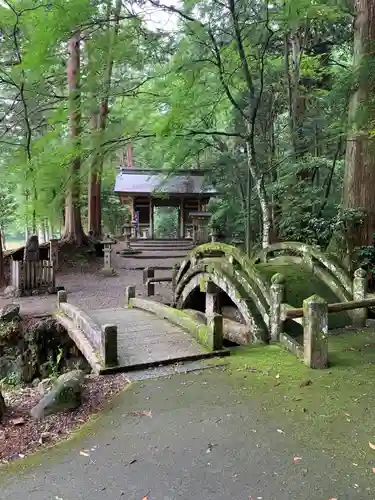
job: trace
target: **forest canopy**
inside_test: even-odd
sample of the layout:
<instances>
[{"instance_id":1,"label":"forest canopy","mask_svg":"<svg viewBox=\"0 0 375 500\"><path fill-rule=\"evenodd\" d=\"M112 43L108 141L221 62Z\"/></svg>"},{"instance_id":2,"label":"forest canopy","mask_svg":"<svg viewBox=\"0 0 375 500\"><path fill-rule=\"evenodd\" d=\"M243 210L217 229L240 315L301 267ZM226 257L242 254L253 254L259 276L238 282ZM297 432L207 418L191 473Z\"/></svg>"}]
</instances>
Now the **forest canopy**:
<instances>
[{"instance_id":1,"label":"forest canopy","mask_svg":"<svg viewBox=\"0 0 375 500\"><path fill-rule=\"evenodd\" d=\"M103 229L115 231L121 226L122 208L112 194L115 176L128 144L132 144L136 166L175 172L181 169L204 169L221 196L211 202L212 225L229 239L241 238L248 249L280 240L297 240L326 247L336 238L343 250L372 246L375 229L375 171L373 107L375 0L344 1L289 0L284 2L229 0L187 0L174 4L162 1L4 0L0 1L0 98L1 228L3 233L15 231L58 233L67 241L84 245L87 233L100 238Z\"/></svg>"}]
</instances>

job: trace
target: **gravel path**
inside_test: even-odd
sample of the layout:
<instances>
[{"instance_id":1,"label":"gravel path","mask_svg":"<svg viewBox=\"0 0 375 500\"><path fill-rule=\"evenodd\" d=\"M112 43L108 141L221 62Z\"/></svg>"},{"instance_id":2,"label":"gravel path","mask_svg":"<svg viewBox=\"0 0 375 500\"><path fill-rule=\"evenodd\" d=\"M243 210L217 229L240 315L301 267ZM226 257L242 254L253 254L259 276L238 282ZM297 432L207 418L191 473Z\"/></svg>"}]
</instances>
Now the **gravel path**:
<instances>
[{"instance_id":1,"label":"gravel path","mask_svg":"<svg viewBox=\"0 0 375 500\"><path fill-rule=\"evenodd\" d=\"M125 286L136 285L138 295L143 295L143 268L153 266L172 266L183 258L172 258L155 256L149 259L137 259L129 257L122 257L115 252L122 249L124 243L119 243L113 247L112 264L118 275L113 277L103 277L99 273L103 260L99 259L95 264L88 266L82 266L71 271L58 273L56 279L56 286L64 286L68 294L68 301L86 310L119 307L123 306L123 301ZM37 315L42 314L52 314L56 309L56 295L43 295L34 297L24 297L12 300L21 305L21 314ZM170 303L172 299L171 286L168 282L156 285L156 294L153 298L163 302ZM173 271L157 271L157 276L170 276ZM12 301L0 295L0 307Z\"/></svg>"}]
</instances>

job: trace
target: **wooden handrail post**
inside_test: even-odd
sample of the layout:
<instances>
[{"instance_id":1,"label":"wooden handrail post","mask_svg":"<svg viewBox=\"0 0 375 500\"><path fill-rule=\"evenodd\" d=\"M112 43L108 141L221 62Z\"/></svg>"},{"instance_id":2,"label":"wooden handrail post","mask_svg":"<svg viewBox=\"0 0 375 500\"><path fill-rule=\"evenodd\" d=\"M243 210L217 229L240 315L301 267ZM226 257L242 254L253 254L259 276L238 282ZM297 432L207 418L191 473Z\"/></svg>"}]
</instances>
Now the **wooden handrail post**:
<instances>
[{"instance_id":1,"label":"wooden handrail post","mask_svg":"<svg viewBox=\"0 0 375 500\"><path fill-rule=\"evenodd\" d=\"M367 274L365 270L360 268L354 272L353 287L353 301L361 301L366 299L368 285L368 281ZM366 326L368 313L368 308L358 308L351 311L352 320L354 326L361 328Z\"/></svg>"},{"instance_id":2,"label":"wooden handrail post","mask_svg":"<svg viewBox=\"0 0 375 500\"><path fill-rule=\"evenodd\" d=\"M278 273L273 275L271 279L270 296L270 312L269 319L270 341L274 342L278 342L280 338L280 334L282 330L283 321L281 317L281 305L285 299L285 278L282 274Z\"/></svg>"},{"instance_id":3,"label":"wooden handrail post","mask_svg":"<svg viewBox=\"0 0 375 500\"><path fill-rule=\"evenodd\" d=\"M145 295L148 297L154 295L155 295L155 287L154 283L150 283L148 280L155 277L155 270L156 269L147 267L143 271L143 278L145 289Z\"/></svg>"},{"instance_id":4,"label":"wooden handrail post","mask_svg":"<svg viewBox=\"0 0 375 500\"><path fill-rule=\"evenodd\" d=\"M304 300L303 304L304 320L304 361L306 365L311 368L327 368L328 364L328 305L326 301L317 295L314 295Z\"/></svg>"}]
</instances>

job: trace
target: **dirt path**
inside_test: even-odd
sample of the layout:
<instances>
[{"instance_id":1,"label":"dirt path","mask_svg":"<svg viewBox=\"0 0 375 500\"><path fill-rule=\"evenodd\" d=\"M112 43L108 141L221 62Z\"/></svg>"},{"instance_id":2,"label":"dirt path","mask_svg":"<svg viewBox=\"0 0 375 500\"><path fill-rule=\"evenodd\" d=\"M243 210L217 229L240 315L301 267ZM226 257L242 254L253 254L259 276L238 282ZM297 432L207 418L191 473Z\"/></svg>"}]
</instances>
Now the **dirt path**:
<instances>
[{"instance_id":1,"label":"dirt path","mask_svg":"<svg viewBox=\"0 0 375 500\"><path fill-rule=\"evenodd\" d=\"M125 286L136 285L138 295L143 295L143 277L142 268L150 266L172 266L180 260L171 258L136 259L131 257L122 257L115 253L123 248L123 242L113 246L112 264L118 275L109 278L99 275L103 260L99 259L93 264L88 265L77 263L77 267L69 272L65 271L57 274L56 281L56 286L64 286L68 294L68 301L86 310L119 307L123 305L123 301ZM34 297L24 297L11 300L0 295L0 307L11 302L19 303L21 307L21 314L36 315L53 313L56 309L56 295L43 295ZM156 286L156 294L154 299L169 303L172 299L170 283L163 283ZM171 276L171 271L159 271L158 276Z\"/></svg>"}]
</instances>

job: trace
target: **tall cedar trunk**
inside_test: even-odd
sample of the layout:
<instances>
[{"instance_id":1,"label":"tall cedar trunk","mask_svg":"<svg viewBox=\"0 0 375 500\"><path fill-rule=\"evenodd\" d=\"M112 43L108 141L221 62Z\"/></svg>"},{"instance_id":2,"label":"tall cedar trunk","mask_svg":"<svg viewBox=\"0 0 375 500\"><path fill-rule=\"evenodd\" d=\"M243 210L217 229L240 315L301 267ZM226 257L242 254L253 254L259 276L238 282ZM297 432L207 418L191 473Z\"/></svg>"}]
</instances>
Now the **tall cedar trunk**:
<instances>
[{"instance_id":1,"label":"tall cedar trunk","mask_svg":"<svg viewBox=\"0 0 375 500\"><path fill-rule=\"evenodd\" d=\"M101 234L102 217L101 198L101 181L104 158L101 149L101 143L104 137L109 109L109 98L111 85L113 66L113 50L118 34L120 17L122 5L122 0L116 0L114 15L114 25L112 29L111 24L111 7L112 3L108 1L107 8L108 29L112 30L109 42L107 59L104 77L104 90L102 100L99 109L99 113L94 112L92 121L97 142L90 169L89 177L88 204L88 228L93 237L100 238Z\"/></svg>"},{"instance_id":2,"label":"tall cedar trunk","mask_svg":"<svg viewBox=\"0 0 375 500\"><path fill-rule=\"evenodd\" d=\"M81 218L80 199L80 178L81 156L80 158L81 110L80 79L80 32L76 32L70 39L68 43L69 57L67 68L67 75L69 95L69 120L70 136L72 140L74 149L74 156L71 163L70 177L65 202L65 225L63 230L62 239L74 244L81 245L86 242L86 237L83 230Z\"/></svg>"},{"instance_id":3,"label":"tall cedar trunk","mask_svg":"<svg viewBox=\"0 0 375 500\"><path fill-rule=\"evenodd\" d=\"M296 162L306 154L306 144L304 136L304 123L306 115L306 92L300 83L301 73L300 67L303 54L303 50L301 41L302 37L301 31L297 30L290 37L287 33L284 38L284 63L285 79L288 87L289 115L289 126L293 152ZM311 171L308 169L300 168L297 175L297 180L311 180Z\"/></svg>"},{"instance_id":4,"label":"tall cedar trunk","mask_svg":"<svg viewBox=\"0 0 375 500\"><path fill-rule=\"evenodd\" d=\"M363 212L364 220L363 224L350 227L348 237L350 247L373 245L375 228L375 139L369 136L374 116L375 78L373 63L375 56L375 0L356 0L355 5L356 18L354 25L354 63L357 74L357 83L356 90L351 98L349 106L349 118L350 132L347 138L346 147L344 186L343 191L343 207L349 209L358 209Z\"/></svg>"},{"instance_id":5,"label":"tall cedar trunk","mask_svg":"<svg viewBox=\"0 0 375 500\"><path fill-rule=\"evenodd\" d=\"M256 167L257 163L255 149L250 139L246 144L247 149L248 167L250 175L254 182L254 186L258 197L261 211L262 227L262 248L266 248L270 245L271 229L271 209L264 181L264 177L260 175ZM250 216L247 223L247 237L250 238ZM250 241L247 241L247 250L249 253L250 247ZM248 197L249 208L250 208L250 200ZM250 191L247 196L250 197Z\"/></svg>"}]
</instances>

